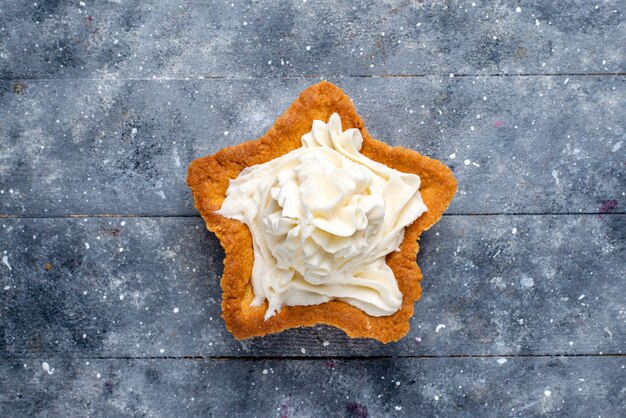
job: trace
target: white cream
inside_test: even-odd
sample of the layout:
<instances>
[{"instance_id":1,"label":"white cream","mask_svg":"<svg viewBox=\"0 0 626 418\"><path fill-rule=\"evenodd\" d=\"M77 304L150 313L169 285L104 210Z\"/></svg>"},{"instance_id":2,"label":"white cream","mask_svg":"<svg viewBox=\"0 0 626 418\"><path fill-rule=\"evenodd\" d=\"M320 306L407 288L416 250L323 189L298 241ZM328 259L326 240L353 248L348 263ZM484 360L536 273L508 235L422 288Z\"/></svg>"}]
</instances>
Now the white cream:
<instances>
[{"instance_id":1,"label":"white cream","mask_svg":"<svg viewBox=\"0 0 626 418\"><path fill-rule=\"evenodd\" d=\"M252 284L255 296L252 305L259 306L267 299L269 306L264 317L268 319L284 306L314 305L333 300L342 300L373 316L391 315L401 307L402 295L392 271L385 261L385 255L398 250L404 236L404 229L427 210L419 191L420 176L400 172L363 156L360 152L363 140L359 129L342 130L341 119L335 112L327 123L317 120L313 121L312 131L302 137L302 147L270 161L244 169L230 184L219 214L240 221L249 227L253 237L254 257Z\"/></svg>"}]
</instances>

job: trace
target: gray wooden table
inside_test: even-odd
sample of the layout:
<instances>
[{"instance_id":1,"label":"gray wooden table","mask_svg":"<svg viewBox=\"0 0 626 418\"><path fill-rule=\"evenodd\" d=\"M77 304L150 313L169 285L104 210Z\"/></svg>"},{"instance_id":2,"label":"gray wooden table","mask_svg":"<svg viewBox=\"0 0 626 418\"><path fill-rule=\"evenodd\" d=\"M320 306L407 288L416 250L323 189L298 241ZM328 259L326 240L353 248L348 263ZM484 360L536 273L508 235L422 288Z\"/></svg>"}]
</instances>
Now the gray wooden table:
<instances>
[{"instance_id":1,"label":"gray wooden table","mask_svg":"<svg viewBox=\"0 0 626 418\"><path fill-rule=\"evenodd\" d=\"M626 410L626 4L622 1L375 1L259 0L246 5L229 1L3 1L0 11L0 416L240 416L244 417L517 416L623 417ZM238 343L225 329L220 314L222 251L195 211L184 179L190 160L263 134L300 91L323 77L336 83L351 96L375 138L414 149L448 163L459 180L459 193L443 220L423 236L418 261L424 271L424 290L406 339L387 345L349 338L328 326L293 331Z\"/></svg>"}]
</instances>

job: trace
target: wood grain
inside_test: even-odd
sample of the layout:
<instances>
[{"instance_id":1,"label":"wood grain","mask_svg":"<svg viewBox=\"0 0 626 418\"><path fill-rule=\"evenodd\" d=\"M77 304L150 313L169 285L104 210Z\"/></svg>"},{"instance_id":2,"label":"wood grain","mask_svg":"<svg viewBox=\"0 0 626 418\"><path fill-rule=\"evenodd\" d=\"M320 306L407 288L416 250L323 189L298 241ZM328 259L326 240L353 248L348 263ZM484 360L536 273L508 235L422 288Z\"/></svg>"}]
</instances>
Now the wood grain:
<instances>
[{"instance_id":1,"label":"wood grain","mask_svg":"<svg viewBox=\"0 0 626 418\"><path fill-rule=\"evenodd\" d=\"M0 304L3 308L0 325L4 332L3 353L14 355L51 353L72 356L126 357L209 356L342 356L557 355L621 354L626 344L626 330L623 318L626 295L622 278L626 276L626 215L595 216L563 215L559 216L447 216L421 237L418 262L423 272L423 299L416 304L409 335L397 343L384 345L371 340L350 339L336 329L324 327L289 331L281 334L238 342L228 333L221 318L219 278L222 272L223 252L214 236L207 231L201 218L8 219L1 222L0 247L5 249L10 269L0 263Z\"/></svg>"},{"instance_id":2,"label":"wood grain","mask_svg":"<svg viewBox=\"0 0 626 418\"><path fill-rule=\"evenodd\" d=\"M3 93L0 103L0 150L0 214L15 216L62 216L78 214L197 215L185 178L188 165L194 159L262 135L312 80L304 79L266 80L142 81L40 81L29 83L22 94L13 93L13 82L0 83ZM474 77L399 79L345 78L332 80L350 95L372 136L394 146L403 146L440 160L453 169L460 189L447 213L599 213L607 203L615 201L614 211L624 212L626 186L624 124L626 77L556 77L530 78Z\"/></svg>"},{"instance_id":3,"label":"wood grain","mask_svg":"<svg viewBox=\"0 0 626 418\"><path fill-rule=\"evenodd\" d=\"M0 76L6 78L153 78L245 77L354 76L479 74L559 74L626 73L624 2L619 0L592 2L577 0L546 2L541 0L484 2L431 0L384 2L361 0L347 2L334 0L302 1L209 2L165 0L157 2L86 2L84 6L72 1L22 2L15 0L5 0L0 7L0 37L5 40L0 58Z\"/></svg>"},{"instance_id":4,"label":"wood grain","mask_svg":"<svg viewBox=\"0 0 626 418\"><path fill-rule=\"evenodd\" d=\"M356 417L401 416L624 416L626 229L625 204L626 10L624 1L406 1L260 0L248 3L164 0L156 2L29 1L7 0L0 2L0 410L3 416L337 416ZM223 251L195 212L184 178L190 160L262 135L304 88L325 77L349 93L372 136L389 144L415 149L452 166L460 189L446 217L422 238L418 261L424 272L424 298L417 305L409 337L386 347L369 340L352 340L333 328L317 327L238 344L225 329L219 311Z\"/></svg>"},{"instance_id":5,"label":"wood grain","mask_svg":"<svg viewBox=\"0 0 626 418\"><path fill-rule=\"evenodd\" d=\"M436 359L393 359L359 360L328 359L283 361L273 360L129 359L79 359L48 357L26 357L11 359L0 364L0 376L13 383L0 392L0 403L18 416L213 416L217 417L318 416L372 417L385 416L475 416L490 417L513 416L590 416L617 417L622 415L626 405L620 390L626 383L623 357L472 358ZM52 375L42 369L44 361Z\"/></svg>"}]
</instances>

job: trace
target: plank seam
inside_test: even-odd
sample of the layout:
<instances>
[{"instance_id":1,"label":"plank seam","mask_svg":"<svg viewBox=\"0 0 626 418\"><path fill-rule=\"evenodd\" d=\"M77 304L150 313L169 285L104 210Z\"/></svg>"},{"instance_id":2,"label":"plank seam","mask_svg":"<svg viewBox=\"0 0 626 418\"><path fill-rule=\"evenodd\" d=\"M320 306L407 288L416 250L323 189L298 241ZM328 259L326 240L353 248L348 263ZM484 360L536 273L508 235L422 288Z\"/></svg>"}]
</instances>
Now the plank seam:
<instances>
[{"instance_id":1,"label":"plank seam","mask_svg":"<svg viewBox=\"0 0 626 418\"><path fill-rule=\"evenodd\" d=\"M244 77L201 75L182 77L154 76L150 77L129 77L119 78L85 77L50 78L44 77L4 77L0 76L0 81L28 81L32 82L43 81L191 81L214 80L265 80L288 79L330 79L353 78L380 78L384 79L407 78L450 77L450 73L455 77L557 77L621 77L626 76L625 72L603 73L504 73L474 74L457 73L451 72L446 74L391 74L369 75L323 75L319 74L305 75L296 75L292 76L288 75L255 77L255 76Z\"/></svg>"},{"instance_id":2,"label":"plank seam","mask_svg":"<svg viewBox=\"0 0 626 418\"><path fill-rule=\"evenodd\" d=\"M140 215L134 214L82 214L60 215L22 215L0 214L0 219L13 219L17 220L28 219L69 219L128 218L201 218L200 214L144 214ZM542 212L525 212L505 213L491 212L489 213L443 213L444 217L479 216L600 216L604 217L621 216L625 216L626 214L621 212L615 213L585 212L562 212L558 213Z\"/></svg>"},{"instance_id":3,"label":"plank seam","mask_svg":"<svg viewBox=\"0 0 626 418\"><path fill-rule=\"evenodd\" d=\"M73 360L200 360L223 361L289 361L293 360L302 361L315 361L328 359L352 361L375 360L426 359L490 359L505 358L509 359L526 358L580 358L584 357L601 358L625 358L626 354L622 353L612 353L594 354L588 353L568 354L564 353L544 354L496 354L474 355L452 354L454 355L423 355L389 356L382 355L376 356L335 356L331 355L323 356L65 356L72 353L43 353L35 356L31 355L22 356L16 355L0 356L0 360L9 360L13 359L18 360L48 358L59 358Z\"/></svg>"}]
</instances>

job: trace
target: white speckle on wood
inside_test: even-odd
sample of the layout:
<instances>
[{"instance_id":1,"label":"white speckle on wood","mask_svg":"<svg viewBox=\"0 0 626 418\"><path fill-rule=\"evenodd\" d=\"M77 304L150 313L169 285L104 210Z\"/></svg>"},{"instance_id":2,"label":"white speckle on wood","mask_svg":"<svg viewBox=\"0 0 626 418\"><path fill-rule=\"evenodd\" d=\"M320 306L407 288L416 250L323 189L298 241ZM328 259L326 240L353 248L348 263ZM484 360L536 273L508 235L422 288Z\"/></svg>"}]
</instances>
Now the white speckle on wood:
<instances>
[{"instance_id":1,"label":"white speckle on wood","mask_svg":"<svg viewBox=\"0 0 626 418\"><path fill-rule=\"evenodd\" d=\"M552 176L555 180L557 185L559 185L559 179L558 177L559 171L555 170L552 170L551 173Z\"/></svg>"},{"instance_id":2,"label":"white speckle on wood","mask_svg":"<svg viewBox=\"0 0 626 418\"><path fill-rule=\"evenodd\" d=\"M7 255L3 255L2 258L2 263L10 270L8 271L12 271L12 268L10 264L9 265L8 257Z\"/></svg>"},{"instance_id":3,"label":"white speckle on wood","mask_svg":"<svg viewBox=\"0 0 626 418\"><path fill-rule=\"evenodd\" d=\"M43 362L41 365L42 368L44 372L45 372L49 375L52 375L55 369L54 368L50 368L50 366L47 362Z\"/></svg>"},{"instance_id":4,"label":"white speckle on wood","mask_svg":"<svg viewBox=\"0 0 626 418\"><path fill-rule=\"evenodd\" d=\"M442 324L440 324L436 326L435 332L438 333L441 329L445 329L446 327L446 325Z\"/></svg>"},{"instance_id":5,"label":"white speckle on wood","mask_svg":"<svg viewBox=\"0 0 626 418\"><path fill-rule=\"evenodd\" d=\"M450 159L454 159L456 158L456 154L454 153L450 154L449 157Z\"/></svg>"},{"instance_id":6,"label":"white speckle on wood","mask_svg":"<svg viewBox=\"0 0 626 418\"><path fill-rule=\"evenodd\" d=\"M262 372L262 374L267 375L268 374L268 370L266 369L265 368Z\"/></svg>"},{"instance_id":7,"label":"white speckle on wood","mask_svg":"<svg viewBox=\"0 0 626 418\"><path fill-rule=\"evenodd\" d=\"M531 277L525 276L521 278L520 283L522 287L528 289L533 287L534 285L534 279Z\"/></svg>"},{"instance_id":8,"label":"white speckle on wood","mask_svg":"<svg viewBox=\"0 0 626 418\"><path fill-rule=\"evenodd\" d=\"M5 291L10 290L11 287L8 285L4 287L4 289Z\"/></svg>"},{"instance_id":9,"label":"white speckle on wood","mask_svg":"<svg viewBox=\"0 0 626 418\"><path fill-rule=\"evenodd\" d=\"M302 354L305 354L306 353L306 349L305 348L301 348L301 350L300 350Z\"/></svg>"},{"instance_id":10,"label":"white speckle on wood","mask_svg":"<svg viewBox=\"0 0 626 418\"><path fill-rule=\"evenodd\" d=\"M551 392L550 390L546 390L545 389L544 394L546 397L550 397L551 396Z\"/></svg>"},{"instance_id":11,"label":"white speckle on wood","mask_svg":"<svg viewBox=\"0 0 626 418\"><path fill-rule=\"evenodd\" d=\"M515 228L512 228L511 232L512 234L516 234L518 230L516 229L518 228L513 227Z\"/></svg>"},{"instance_id":12,"label":"white speckle on wood","mask_svg":"<svg viewBox=\"0 0 626 418\"><path fill-rule=\"evenodd\" d=\"M174 162L176 167L181 167L181 162L178 153L177 148L174 148L173 151Z\"/></svg>"},{"instance_id":13,"label":"white speckle on wood","mask_svg":"<svg viewBox=\"0 0 626 418\"><path fill-rule=\"evenodd\" d=\"M501 365L506 364L508 360L505 358L499 358L498 360L497 358L497 363Z\"/></svg>"},{"instance_id":14,"label":"white speckle on wood","mask_svg":"<svg viewBox=\"0 0 626 418\"><path fill-rule=\"evenodd\" d=\"M518 13L522 12L521 11L521 8L520 7L516 7L515 11Z\"/></svg>"},{"instance_id":15,"label":"white speckle on wood","mask_svg":"<svg viewBox=\"0 0 626 418\"><path fill-rule=\"evenodd\" d=\"M611 152L615 153L616 152L621 148L623 141L620 141L613 145Z\"/></svg>"},{"instance_id":16,"label":"white speckle on wood","mask_svg":"<svg viewBox=\"0 0 626 418\"><path fill-rule=\"evenodd\" d=\"M179 312L179 308L177 307L176 306L173 310L174 313L178 313Z\"/></svg>"},{"instance_id":17,"label":"white speckle on wood","mask_svg":"<svg viewBox=\"0 0 626 418\"><path fill-rule=\"evenodd\" d=\"M330 343L327 341L325 341L321 344L325 347L329 346Z\"/></svg>"},{"instance_id":18,"label":"white speckle on wood","mask_svg":"<svg viewBox=\"0 0 626 418\"><path fill-rule=\"evenodd\" d=\"M90 249L90 247L89 243L85 242L84 244L86 249Z\"/></svg>"},{"instance_id":19,"label":"white speckle on wood","mask_svg":"<svg viewBox=\"0 0 626 418\"><path fill-rule=\"evenodd\" d=\"M578 300L580 300L584 299L586 295L582 294L578 297Z\"/></svg>"},{"instance_id":20,"label":"white speckle on wood","mask_svg":"<svg viewBox=\"0 0 626 418\"><path fill-rule=\"evenodd\" d=\"M502 277L496 276L498 277L493 277L490 281L496 288L501 289L501 290L506 289L507 285L506 284L502 279Z\"/></svg>"}]
</instances>

